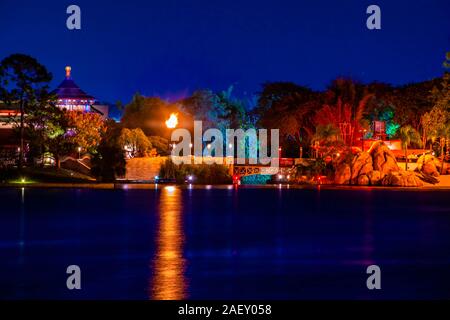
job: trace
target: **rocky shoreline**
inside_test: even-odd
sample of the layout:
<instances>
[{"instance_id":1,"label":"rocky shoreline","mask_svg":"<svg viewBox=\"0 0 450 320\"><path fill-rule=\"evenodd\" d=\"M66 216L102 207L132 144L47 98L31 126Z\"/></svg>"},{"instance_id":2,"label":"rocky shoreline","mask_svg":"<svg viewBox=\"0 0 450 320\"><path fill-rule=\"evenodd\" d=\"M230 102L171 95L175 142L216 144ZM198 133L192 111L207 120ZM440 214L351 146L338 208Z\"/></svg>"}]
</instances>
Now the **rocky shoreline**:
<instances>
[{"instance_id":1,"label":"rocky shoreline","mask_svg":"<svg viewBox=\"0 0 450 320\"><path fill-rule=\"evenodd\" d=\"M374 144L367 152L360 151L355 153L351 152L343 153L335 162L335 169L334 183L338 185L380 186L415 187L420 187L430 183L433 184L439 183L439 179L442 163L432 155L424 155L419 158L417 163L418 165L416 171L406 171L399 166L393 153L382 141Z\"/></svg>"}]
</instances>

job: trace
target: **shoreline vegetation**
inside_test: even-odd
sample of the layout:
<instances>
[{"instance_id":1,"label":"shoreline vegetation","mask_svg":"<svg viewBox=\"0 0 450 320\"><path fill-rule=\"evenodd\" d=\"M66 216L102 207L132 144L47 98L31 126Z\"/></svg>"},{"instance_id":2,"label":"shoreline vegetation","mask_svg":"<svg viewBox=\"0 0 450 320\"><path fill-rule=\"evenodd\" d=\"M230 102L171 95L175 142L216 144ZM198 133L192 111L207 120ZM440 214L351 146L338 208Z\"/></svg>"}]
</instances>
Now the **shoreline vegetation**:
<instances>
[{"instance_id":1,"label":"shoreline vegetation","mask_svg":"<svg viewBox=\"0 0 450 320\"><path fill-rule=\"evenodd\" d=\"M327 189L344 189L367 188L380 189L385 187L400 190L404 188L435 189L450 188L450 175L439 175L439 161L430 155L419 159L414 170L404 171L402 163L397 162L394 155L382 142L376 143L365 153L360 150L340 149L340 156L333 159L327 164L317 161L307 167L300 161L298 165L287 168L291 178L287 174L282 180L278 174L266 181L252 179L248 180L230 174L233 169L226 165L187 164L174 164L170 158L165 157L157 159L156 164L153 175L144 175L139 178L133 179L123 177L114 181L100 181L89 175L83 174L74 170L50 167L26 167L21 170L13 169L2 173L0 177L0 186L5 187L64 188L121 189L156 189L160 187L177 185L182 188L187 187L191 189L208 187L221 188L219 186L253 188L287 188L310 189L318 188ZM423 179L424 175L433 179ZM137 168L142 171L142 167Z\"/></svg>"},{"instance_id":2,"label":"shoreline vegetation","mask_svg":"<svg viewBox=\"0 0 450 320\"><path fill-rule=\"evenodd\" d=\"M446 187L450 186L447 178L450 173L450 75L447 62L442 76L404 86L394 86L379 82L362 83L350 78L337 77L323 90L314 90L304 85L288 82L265 82L252 101L242 100L234 95L232 86L221 92L203 88L175 101L168 101L158 96L146 96L136 93L128 104L119 103L124 114L118 122L92 111L89 105L75 105L65 102L50 89L51 73L34 58L23 54L13 54L0 61L0 106L7 114L2 121L9 126L8 143L0 146L0 183L8 185L49 185L54 184L121 185L124 180L138 182L158 182L194 185L248 184L297 185L304 187L320 185L387 187ZM265 155L265 151L250 133L260 130L275 130L276 147L271 145L270 156L278 158L280 164L266 171L260 168L233 167L221 162L217 165L197 164L176 165L169 159L163 159L172 154L180 142L171 141L176 130L182 130L185 136L193 137L198 130L203 139L201 144L191 143L183 149L190 155L198 149L209 150L210 156L231 153L233 158L255 158L250 148ZM216 143L228 130L240 130L243 138L233 137L226 145ZM67 66L65 80L69 81L71 67ZM444 61L450 62L450 52ZM200 131L195 125L201 121ZM410 170L413 161L415 170Z\"/></svg>"},{"instance_id":3,"label":"shoreline vegetation","mask_svg":"<svg viewBox=\"0 0 450 320\"><path fill-rule=\"evenodd\" d=\"M71 188L94 189L162 189L168 186L176 186L183 189L202 189L206 188L221 189L247 188L286 189L320 189L353 190L357 189L366 190L379 190L384 189L399 190L450 190L450 175L439 175L439 182L434 184L425 182L419 186L412 186L372 185L342 184L331 182L326 183L293 181L272 181L268 183L250 183L236 184L226 170L226 166L212 165L175 165L169 159L162 163L159 173L161 175L153 179L133 180L119 179L113 182L105 182L97 181L93 177L85 175L66 169L44 168L23 168L20 176L18 170L9 171L8 174L0 177L0 188ZM192 175L192 181L186 178Z\"/></svg>"}]
</instances>

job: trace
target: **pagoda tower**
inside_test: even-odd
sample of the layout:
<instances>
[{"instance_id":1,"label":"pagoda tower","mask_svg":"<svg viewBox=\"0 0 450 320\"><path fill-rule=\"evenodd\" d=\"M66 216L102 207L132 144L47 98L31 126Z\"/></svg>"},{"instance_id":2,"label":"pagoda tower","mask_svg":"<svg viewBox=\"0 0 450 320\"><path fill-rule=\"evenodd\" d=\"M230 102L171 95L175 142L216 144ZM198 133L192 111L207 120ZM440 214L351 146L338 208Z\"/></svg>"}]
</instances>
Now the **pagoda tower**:
<instances>
[{"instance_id":1,"label":"pagoda tower","mask_svg":"<svg viewBox=\"0 0 450 320\"><path fill-rule=\"evenodd\" d=\"M94 97L84 92L73 80L71 76L71 67L66 65L65 70L66 74L65 78L57 88L53 92L57 97L57 106L64 109L71 111L93 112L97 112L99 111L92 107L96 101Z\"/></svg>"}]
</instances>

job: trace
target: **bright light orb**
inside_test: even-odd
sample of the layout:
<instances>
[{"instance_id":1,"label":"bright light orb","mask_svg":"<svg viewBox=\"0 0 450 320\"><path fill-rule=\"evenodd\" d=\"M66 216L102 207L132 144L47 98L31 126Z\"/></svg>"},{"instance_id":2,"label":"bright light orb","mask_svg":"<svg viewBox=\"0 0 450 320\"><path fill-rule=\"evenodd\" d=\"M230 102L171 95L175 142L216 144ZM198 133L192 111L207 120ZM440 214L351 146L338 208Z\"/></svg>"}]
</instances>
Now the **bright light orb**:
<instances>
[{"instance_id":1,"label":"bright light orb","mask_svg":"<svg viewBox=\"0 0 450 320\"><path fill-rule=\"evenodd\" d=\"M175 191L175 187L173 186L167 186L164 188L168 191L166 192L173 193Z\"/></svg>"},{"instance_id":2,"label":"bright light orb","mask_svg":"<svg viewBox=\"0 0 450 320\"><path fill-rule=\"evenodd\" d=\"M176 113L172 113L169 118L165 123L167 127L167 128L171 129L175 128L178 124L178 114Z\"/></svg>"}]
</instances>

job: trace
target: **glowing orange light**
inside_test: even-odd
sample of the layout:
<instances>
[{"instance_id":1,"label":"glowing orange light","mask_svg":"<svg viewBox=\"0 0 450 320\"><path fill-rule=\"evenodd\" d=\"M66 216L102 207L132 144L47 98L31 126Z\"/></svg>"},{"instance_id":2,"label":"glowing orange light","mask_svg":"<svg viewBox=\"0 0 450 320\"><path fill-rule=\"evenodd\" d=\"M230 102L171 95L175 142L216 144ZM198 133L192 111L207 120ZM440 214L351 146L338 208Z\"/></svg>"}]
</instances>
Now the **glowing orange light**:
<instances>
[{"instance_id":1,"label":"glowing orange light","mask_svg":"<svg viewBox=\"0 0 450 320\"><path fill-rule=\"evenodd\" d=\"M182 300L187 298L188 286L187 281L185 277L186 261L183 256L184 248L185 236L183 228L182 201L182 195L180 189L170 186L166 186L161 192L159 208L159 224L157 228L156 241L156 252L153 261L153 278L151 282L151 298L157 300Z\"/></svg>"},{"instance_id":2,"label":"glowing orange light","mask_svg":"<svg viewBox=\"0 0 450 320\"><path fill-rule=\"evenodd\" d=\"M176 127L178 124L178 117L176 113L172 113L169 118L165 123L167 127L168 128L172 129Z\"/></svg>"},{"instance_id":3,"label":"glowing orange light","mask_svg":"<svg viewBox=\"0 0 450 320\"><path fill-rule=\"evenodd\" d=\"M71 68L70 66L66 66L65 68L66 74L66 78L70 78L71 74Z\"/></svg>"}]
</instances>

